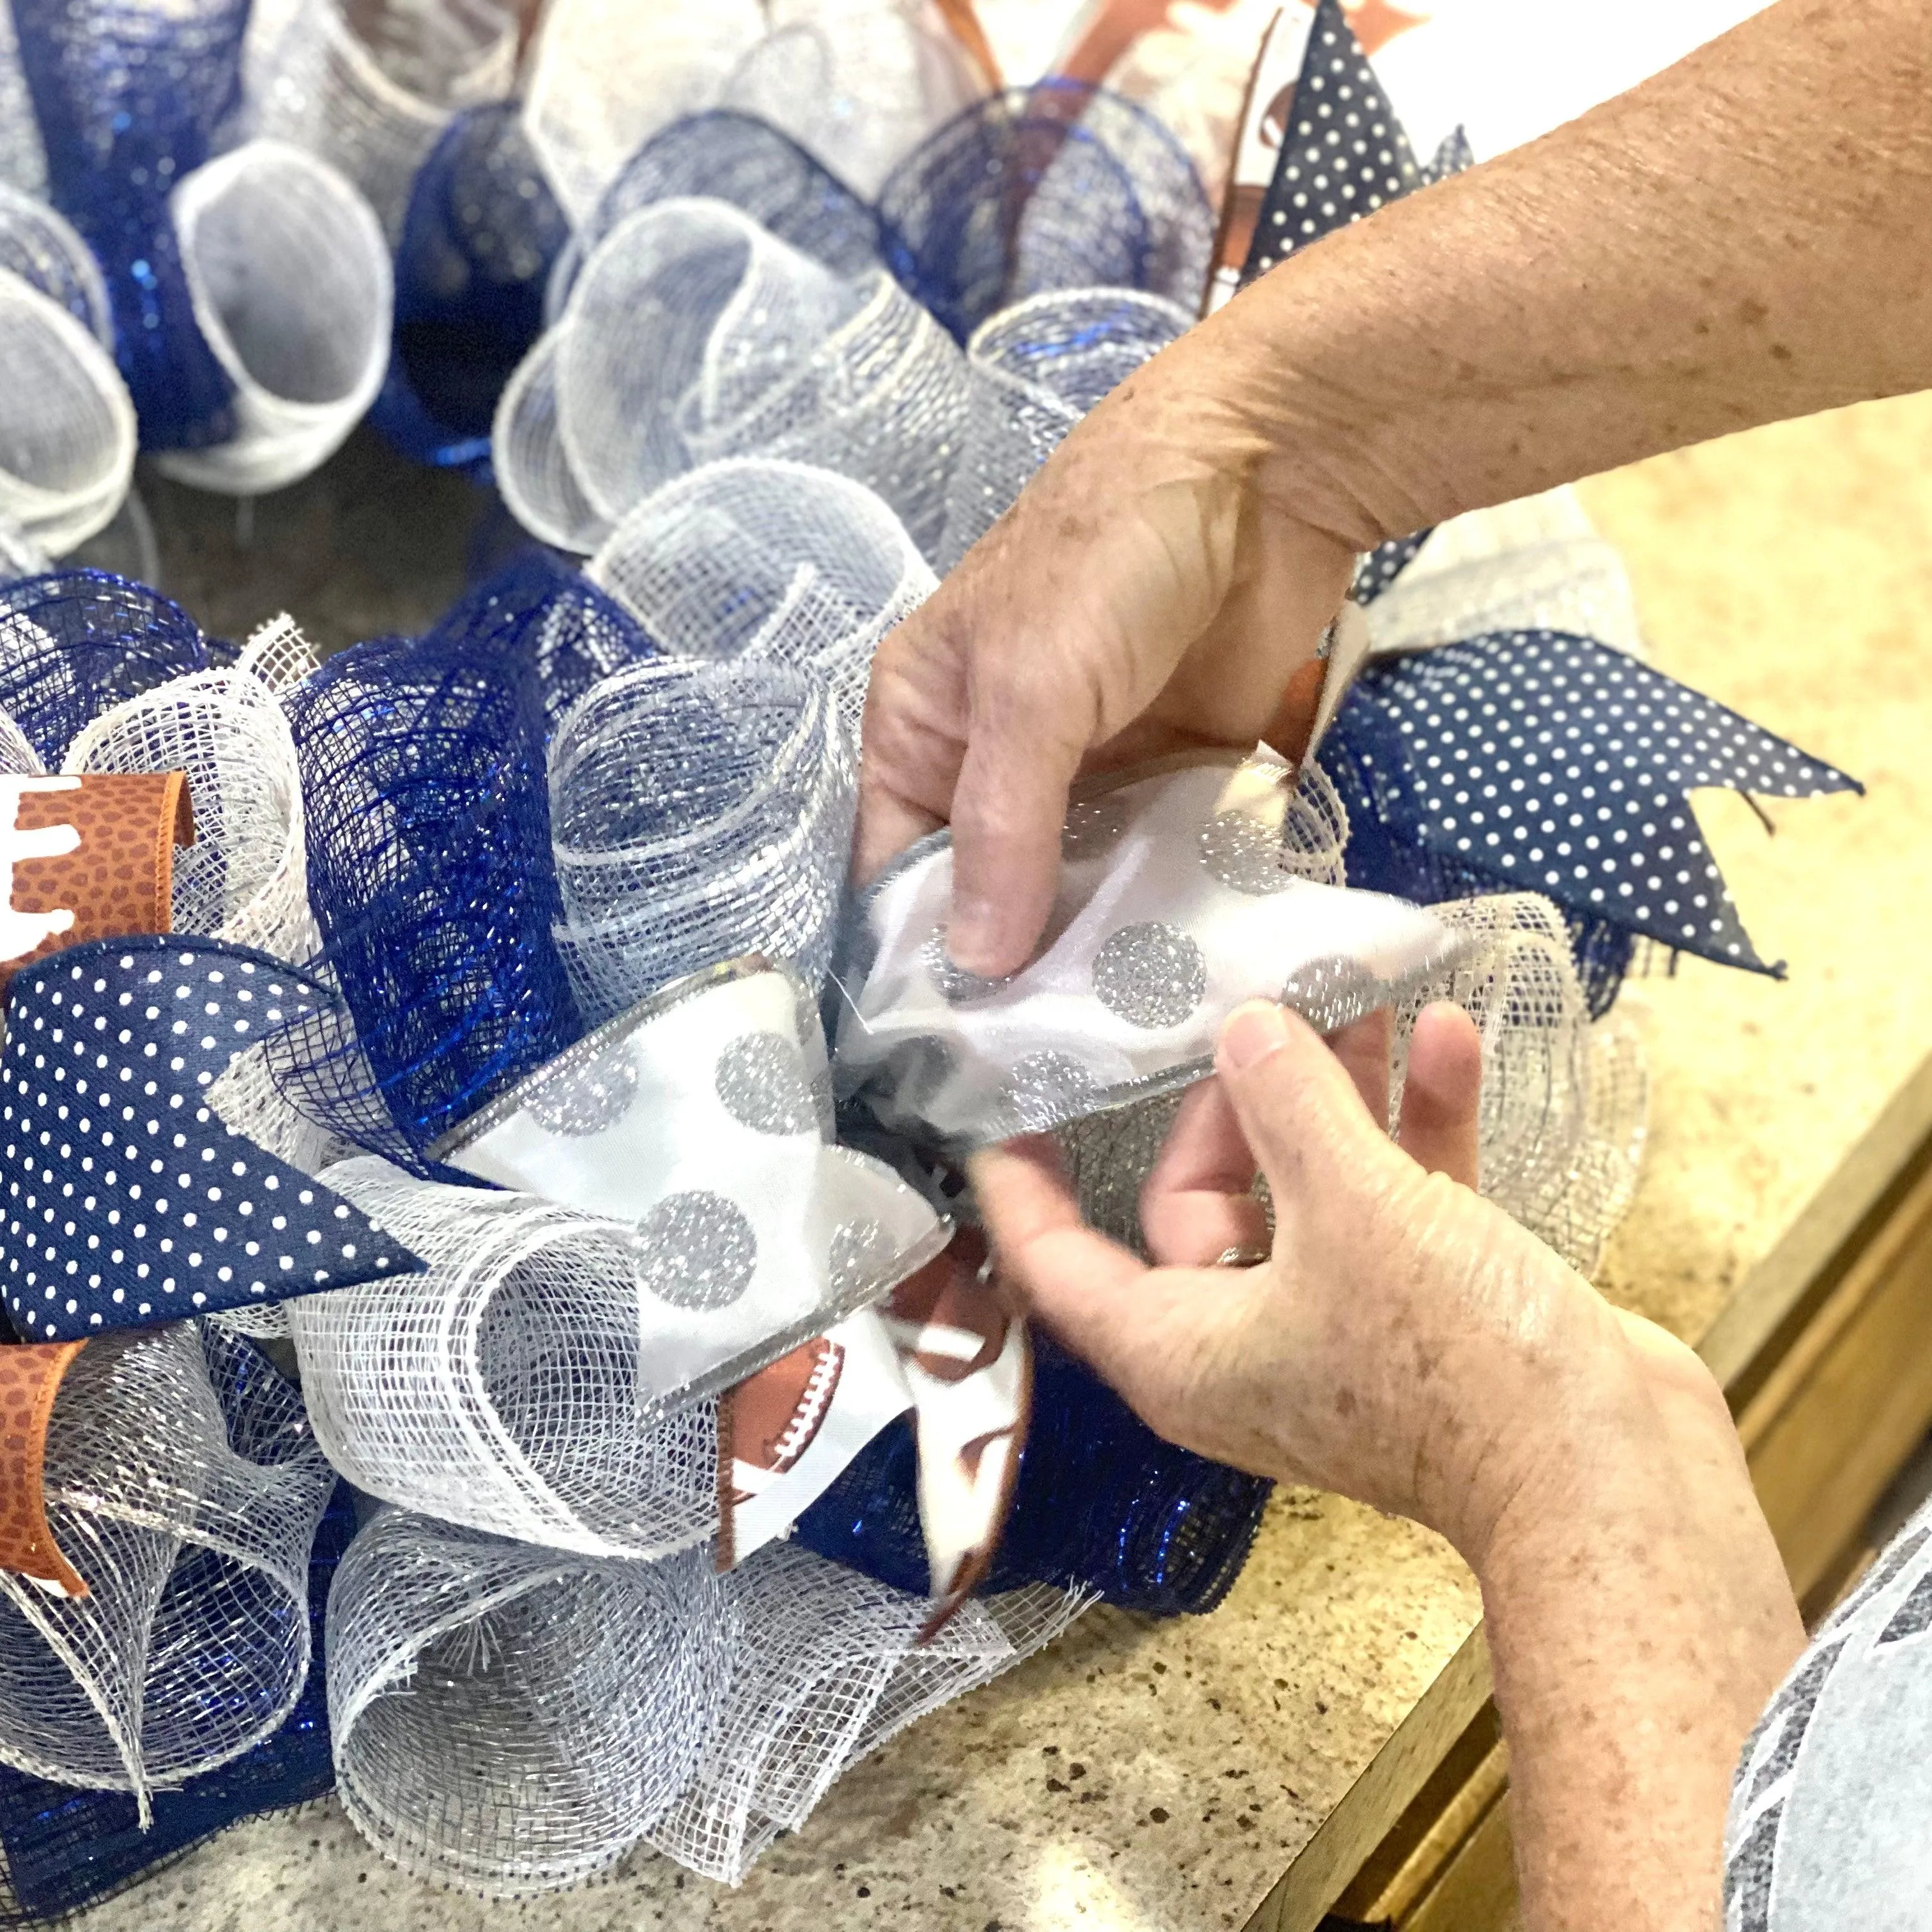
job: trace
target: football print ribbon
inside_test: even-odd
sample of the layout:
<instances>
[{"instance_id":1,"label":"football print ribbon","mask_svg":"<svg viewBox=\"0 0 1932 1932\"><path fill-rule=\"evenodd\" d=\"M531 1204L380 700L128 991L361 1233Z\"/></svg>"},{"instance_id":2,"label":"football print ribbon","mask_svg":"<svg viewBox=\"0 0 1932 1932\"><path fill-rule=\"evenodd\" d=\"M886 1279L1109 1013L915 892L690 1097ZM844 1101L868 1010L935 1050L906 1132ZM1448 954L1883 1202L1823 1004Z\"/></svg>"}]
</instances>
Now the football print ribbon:
<instances>
[{"instance_id":1,"label":"football print ribbon","mask_svg":"<svg viewBox=\"0 0 1932 1932\"><path fill-rule=\"evenodd\" d=\"M0 1090L0 1149L6 1190L0 1210L0 1288L17 1331L34 1340L58 1341L274 1300L419 1269L419 1261L338 1194L226 1126L208 1104L207 1091L240 1052L328 999L326 991L272 957L196 937L99 941L31 964L15 976Z\"/></svg>"},{"instance_id":2,"label":"football print ribbon","mask_svg":"<svg viewBox=\"0 0 1932 1932\"><path fill-rule=\"evenodd\" d=\"M69 1365L85 1343L76 1342L0 1347L0 1420L4 1420L4 1433L0 1433L0 1568L28 1577L72 1597L87 1594L87 1585L58 1546L46 1516L44 1478L47 1431L56 1395Z\"/></svg>"},{"instance_id":3,"label":"football print ribbon","mask_svg":"<svg viewBox=\"0 0 1932 1932\"><path fill-rule=\"evenodd\" d=\"M128 934L164 933L170 928L173 848L193 844L194 826L184 773L152 775L97 774L77 777L0 776L0 997L23 963L88 940Z\"/></svg>"}]
</instances>

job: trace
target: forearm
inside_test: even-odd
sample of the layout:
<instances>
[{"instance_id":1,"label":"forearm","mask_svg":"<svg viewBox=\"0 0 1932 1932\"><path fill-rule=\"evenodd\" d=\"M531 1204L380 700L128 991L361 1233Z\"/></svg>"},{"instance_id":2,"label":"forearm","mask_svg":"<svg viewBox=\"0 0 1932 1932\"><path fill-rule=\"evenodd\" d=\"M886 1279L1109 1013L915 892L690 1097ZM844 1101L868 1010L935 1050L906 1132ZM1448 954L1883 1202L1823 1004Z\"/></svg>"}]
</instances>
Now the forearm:
<instances>
[{"instance_id":1,"label":"forearm","mask_svg":"<svg viewBox=\"0 0 1932 1932\"><path fill-rule=\"evenodd\" d=\"M1875 396L1932 386L1932 0L1784 0L1660 76L1535 142L1396 204L1325 240L1259 281L1171 352L1241 428L1265 499L1360 548L1454 514L1720 434Z\"/></svg>"},{"instance_id":2,"label":"forearm","mask_svg":"<svg viewBox=\"0 0 1932 1932\"><path fill-rule=\"evenodd\" d=\"M1718 1391L1686 1354L1622 1387L1606 1380L1586 1452L1572 1456L1562 1446L1575 1432L1552 1432L1552 1454L1477 1556L1501 1714L1511 1751L1512 1814L1527 1932L1649 1927L1658 1932L1704 1932L1718 1923L1720 1837L1731 1779L1742 1742L1804 1642L1794 1604Z\"/></svg>"}]
</instances>

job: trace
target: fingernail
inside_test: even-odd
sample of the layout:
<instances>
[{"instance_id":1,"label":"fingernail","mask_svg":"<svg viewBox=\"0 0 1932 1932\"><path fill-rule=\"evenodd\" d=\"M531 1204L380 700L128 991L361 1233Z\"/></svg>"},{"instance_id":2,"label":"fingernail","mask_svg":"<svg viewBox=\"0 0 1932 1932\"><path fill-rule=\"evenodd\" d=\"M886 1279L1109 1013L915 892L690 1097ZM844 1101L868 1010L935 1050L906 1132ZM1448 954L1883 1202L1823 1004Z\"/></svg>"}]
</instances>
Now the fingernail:
<instances>
[{"instance_id":1,"label":"fingernail","mask_svg":"<svg viewBox=\"0 0 1932 1932\"><path fill-rule=\"evenodd\" d=\"M998 910L986 898L963 898L955 896L944 935L946 955L952 964L966 973L985 978L1000 978L1007 969L998 946Z\"/></svg>"},{"instance_id":2,"label":"fingernail","mask_svg":"<svg viewBox=\"0 0 1932 1932\"><path fill-rule=\"evenodd\" d=\"M1288 1043L1288 1033L1282 1010L1273 1003L1252 1000L1238 1008L1230 1017L1222 1033L1216 1054L1217 1064L1225 1071L1238 1073L1248 1070Z\"/></svg>"}]
</instances>

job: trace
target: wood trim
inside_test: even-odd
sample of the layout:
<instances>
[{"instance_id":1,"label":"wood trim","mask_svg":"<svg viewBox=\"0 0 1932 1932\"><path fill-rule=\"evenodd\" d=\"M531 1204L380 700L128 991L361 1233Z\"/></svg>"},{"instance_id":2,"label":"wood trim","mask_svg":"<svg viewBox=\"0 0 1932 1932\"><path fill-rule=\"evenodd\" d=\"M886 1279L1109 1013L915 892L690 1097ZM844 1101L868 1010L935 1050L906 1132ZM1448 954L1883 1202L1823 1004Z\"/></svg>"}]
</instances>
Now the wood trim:
<instances>
[{"instance_id":1,"label":"wood trim","mask_svg":"<svg viewBox=\"0 0 1932 1932\"><path fill-rule=\"evenodd\" d=\"M1492 1683L1486 1638L1478 1625L1248 1921L1247 1932L1314 1932L1340 1894L1424 1790L1472 1723L1490 1703Z\"/></svg>"},{"instance_id":2,"label":"wood trim","mask_svg":"<svg viewBox=\"0 0 1932 1932\"><path fill-rule=\"evenodd\" d=\"M1928 1057L1730 1300L1699 1348L1731 1403L1760 1497L1808 1615L1822 1609L1863 1554L1866 1522L1888 1485L1932 1430L1932 1057ZM1496 1718L1486 1702L1458 1732L1447 1725L1433 1686L1250 1922L1248 1932L1301 1932L1306 1918L1267 1915L1277 1901L1327 1891L1336 1860L1298 1888L1300 1868L1370 1781L1384 1803L1407 1784L1412 1792L1346 1884L1334 1888L1326 1932L1365 1926L1426 1932L1496 1932L1513 1922L1515 1898L1502 1749L1472 1759L1472 1744ZM1439 1739L1440 1757L1418 1778L1412 1756L1401 1778L1377 1778L1384 1760L1411 1732ZM1375 1807L1363 1802L1333 1847L1364 1832Z\"/></svg>"}]
</instances>

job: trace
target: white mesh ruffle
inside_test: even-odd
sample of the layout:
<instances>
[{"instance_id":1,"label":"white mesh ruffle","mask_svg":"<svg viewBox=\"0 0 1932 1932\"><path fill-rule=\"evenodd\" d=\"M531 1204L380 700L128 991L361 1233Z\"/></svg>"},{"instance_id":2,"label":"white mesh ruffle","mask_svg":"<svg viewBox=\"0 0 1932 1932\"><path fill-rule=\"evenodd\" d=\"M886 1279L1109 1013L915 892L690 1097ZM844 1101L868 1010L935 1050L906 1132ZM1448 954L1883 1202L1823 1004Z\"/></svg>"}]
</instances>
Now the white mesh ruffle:
<instances>
[{"instance_id":1,"label":"white mesh ruffle","mask_svg":"<svg viewBox=\"0 0 1932 1932\"><path fill-rule=\"evenodd\" d=\"M555 194L574 226L586 223L603 191L638 147L652 134L685 116L716 105L724 80L766 31L761 0L656 0L647 7L632 0L550 0L533 48L524 110L525 127Z\"/></svg>"},{"instance_id":2,"label":"white mesh ruffle","mask_svg":"<svg viewBox=\"0 0 1932 1932\"><path fill-rule=\"evenodd\" d=\"M308 1434L300 1396L245 1344L178 1323L158 1330L96 1337L67 1370L49 1429L45 1479L48 1520L56 1540L90 1587L88 1596L69 1600L0 1571L0 1759L34 1774L73 1785L133 1791L146 1819L149 1795L236 1759L278 1729L299 1696L310 1662L309 1549L336 1479Z\"/></svg>"},{"instance_id":3,"label":"white mesh ruffle","mask_svg":"<svg viewBox=\"0 0 1932 1932\"><path fill-rule=\"evenodd\" d=\"M163 472L201 488L245 496L280 488L314 470L347 437L380 388L389 353L393 289L389 249L371 208L346 178L309 153L281 141L255 140L220 155L183 179L170 199L196 321L216 359L235 386L236 436L212 448L158 452L153 460Z\"/></svg>"},{"instance_id":4,"label":"white mesh ruffle","mask_svg":"<svg viewBox=\"0 0 1932 1932\"><path fill-rule=\"evenodd\" d=\"M36 196L44 196L46 186L46 157L30 93L20 62L16 31L10 5L0 8L0 182Z\"/></svg>"},{"instance_id":5,"label":"white mesh ruffle","mask_svg":"<svg viewBox=\"0 0 1932 1932\"><path fill-rule=\"evenodd\" d=\"M356 185L375 210L390 244L398 239L414 176L444 128L458 110L505 98L514 89L519 30L514 10L484 0L380 0L346 9L338 0L256 0L244 50L245 121L251 133L288 142L317 155Z\"/></svg>"},{"instance_id":6,"label":"white mesh ruffle","mask_svg":"<svg viewBox=\"0 0 1932 1932\"><path fill-rule=\"evenodd\" d=\"M331 1598L327 1664L339 1792L350 1816L381 1851L408 1870L506 1898L547 1892L606 1869L642 1842L707 1876L736 1883L772 1836L800 1824L842 1771L908 1721L997 1676L1060 1631L1082 1606L1076 1595L1040 1589L967 1606L926 1646L916 1645L931 1606L783 1543L767 1546L725 1577L714 1576L698 1552L652 1564L562 1557L389 1510L364 1528L343 1561Z\"/></svg>"},{"instance_id":7,"label":"white mesh ruffle","mask_svg":"<svg viewBox=\"0 0 1932 1932\"><path fill-rule=\"evenodd\" d=\"M854 742L857 740L872 657L878 643L937 587L934 574L890 507L864 486L832 472L783 461L746 460L706 464L647 497L624 518L587 566L589 575L634 614L652 640L669 653L695 658L779 662L812 674L830 686Z\"/></svg>"},{"instance_id":8,"label":"white mesh ruffle","mask_svg":"<svg viewBox=\"0 0 1932 1932\"><path fill-rule=\"evenodd\" d=\"M769 32L745 53L724 83L718 104L756 116L784 131L843 182L867 200L875 199L892 170L927 136L986 92L986 84L935 8L901 0L768 0Z\"/></svg>"},{"instance_id":9,"label":"white mesh ruffle","mask_svg":"<svg viewBox=\"0 0 1932 1932\"><path fill-rule=\"evenodd\" d=\"M1565 920L1552 903L1534 894L1506 894L1448 902L1432 908L1444 924L1474 941L1470 954L1438 982L1419 989L1398 1013L1398 1070L1415 1014L1431 999L1450 999L1474 1017L1483 1038L1480 1189L1584 1274L1592 1273L1634 1192L1645 1138L1648 1085L1640 1042L1627 1020L1616 1015L1592 1024L1576 970Z\"/></svg>"},{"instance_id":10,"label":"white mesh ruffle","mask_svg":"<svg viewBox=\"0 0 1932 1932\"><path fill-rule=\"evenodd\" d=\"M814 988L826 973L844 884L856 800L856 774L850 742L829 686L773 662L701 664L659 660L630 668L592 686L559 722L550 746L549 780L556 868L566 916L556 935L585 1015L596 1024L622 1012L652 992L718 962L757 952L789 964Z\"/></svg>"},{"instance_id":11,"label":"white mesh ruffle","mask_svg":"<svg viewBox=\"0 0 1932 1932\"><path fill-rule=\"evenodd\" d=\"M960 455L948 486L944 524L935 562L942 574L951 568L1016 500L1024 486L1079 419L1149 357L1186 332L1194 318L1166 298L1130 290L1057 290L1034 296L994 315L975 331L966 348L970 388Z\"/></svg>"},{"instance_id":12,"label":"white mesh ruffle","mask_svg":"<svg viewBox=\"0 0 1932 1932\"><path fill-rule=\"evenodd\" d=\"M734 206L700 198L673 198L643 207L616 224L590 253L572 286L562 316L515 372L499 405L493 436L495 466L507 502L527 528L562 548L590 551L644 496L700 463L738 456L787 458L848 474L873 489L897 512L922 552L936 547L945 516L945 490L967 400L962 356L929 314L882 270L850 281L778 239Z\"/></svg>"},{"instance_id":13,"label":"white mesh ruffle","mask_svg":"<svg viewBox=\"0 0 1932 1932\"><path fill-rule=\"evenodd\" d=\"M1412 561L1367 609L1372 648L1379 655L1424 650L1494 632L1541 628L1587 636L1641 658L1646 654L1628 574L1615 549L1599 537L1572 489L1564 487L1454 518L1433 531Z\"/></svg>"},{"instance_id":14,"label":"white mesh ruffle","mask_svg":"<svg viewBox=\"0 0 1932 1932\"><path fill-rule=\"evenodd\" d=\"M0 265L0 364L8 374L0 388L0 514L45 551L62 556L112 521L130 485L138 434L133 405L108 349L87 325L26 277ZM21 196L0 200L0 248L12 239L37 254L67 226ZM74 284L99 286L98 272L76 237Z\"/></svg>"},{"instance_id":15,"label":"white mesh ruffle","mask_svg":"<svg viewBox=\"0 0 1932 1932\"><path fill-rule=\"evenodd\" d=\"M708 1538L717 1525L716 1405L700 1399L671 1414L652 1384L635 1261L622 1228L558 1209L532 1196L420 1182L374 1157L358 1157L329 1168L327 1184L375 1217L428 1264L427 1271L374 1286L300 1298L286 1312L316 1436L334 1466L365 1492L445 1520L540 1545L595 1556L660 1556Z\"/></svg>"}]
</instances>

